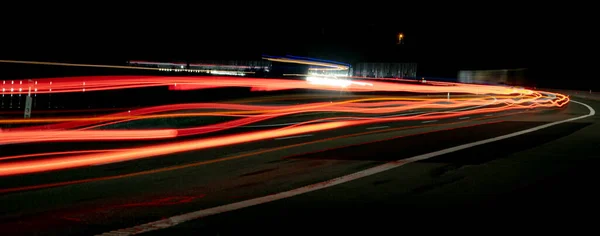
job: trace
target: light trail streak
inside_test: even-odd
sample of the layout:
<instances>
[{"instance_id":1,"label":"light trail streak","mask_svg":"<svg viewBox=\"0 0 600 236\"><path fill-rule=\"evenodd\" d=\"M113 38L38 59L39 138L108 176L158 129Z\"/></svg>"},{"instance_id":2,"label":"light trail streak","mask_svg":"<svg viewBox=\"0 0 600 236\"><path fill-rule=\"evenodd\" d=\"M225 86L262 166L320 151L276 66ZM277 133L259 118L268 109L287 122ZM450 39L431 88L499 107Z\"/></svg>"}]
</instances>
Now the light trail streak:
<instances>
[{"instance_id":1,"label":"light trail streak","mask_svg":"<svg viewBox=\"0 0 600 236\"><path fill-rule=\"evenodd\" d=\"M15 128L7 135L0 137L0 144L53 141L100 140L116 140L120 137L124 140L171 138L178 136L186 136L210 133L251 124L279 117L302 113L327 111L369 114L375 114L390 113L423 108L442 108L447 109L461 107L493 105L497 99L492 102L485 99L475 99L460 103L434 99L412 103L405 101L395 101L375 102L380 100L397 98L367 98L334 103L322 103L292 106L288 108L273 110L268 110L269 106L234 105L230 104L220 104L224 107L243 109L264 109L258 111L270 114L247 117L211 125L173 130L176 135L165 135L164 131L156 130L156 134L148 131L140 132L133 130L120 131L119 135L109 133L105 136L96 134L91 136L89 132L43 130L41 131L28 127L20 130ZM211 108L218 104L182 104L178 105L153 107L134 111L133 114L171 111L179 109L192 109ZM208 113L185 113L183 114L169 114L138 117L139 116L115 117L109 114L108 119L125 119L124 122L145 118L170 118L184 116L206 116ZM380 122L417 119L421 116L403 117L387 116L389 117L362 118ZM93 124L89 119L87 123L80 124L74 123L51 127L44 127L53 129L74 127ZM91 121L105 121L106 117L91 118ZM88 127L79 129L84 130L98 127L99 125ZM224 116L230 113L217 113L212 115ZM357 103L355 102L376 101L369 103ZM350 120L358 117L345 117ZM438 102L446 102L439 105ZM126 135L128 131L131 135ZM367 108L364 106L373 106ZM118 122L107 123L113 124ZM392 105L400 105L390 107Z\"/></svg>"},{"instance_id":2,"label":"light trail streak","mask_svg":"<svg viewBox=\"0 0 600 236\"><path fill-rule=\"evenodd\" d=\"M270 139L300 136L327 130L386 122L394 122L416 120L437 120L455 117L464 117L485 113L548 107L561 107L568 103L569 97L559 94L495 86L458 84L454 83L418 84L403 84L374 80L347 84L342 88L327 84L313 84L300 80L294 80L217 76L195 77L139 76L93 76L81 77L37 79L37 93L51 93L80 92L84 83L86 91L91 91L158 86L167 86L181 90L226 87L245 87L264 90L307 89L361 92L403 92L440 95L429 97L378 97L354 99L332 102L312 102L295 105L259 105L224 103L208 103L176 104L144 108L95 117L60 117L29 119L1 119L0 124L54 123L50 124L0 130L0 145L30 142L91 141L168 139L210 133L247 126L280 118L301 115L334 113L331 117L306 120L280 128L200 138L191 140L143 146L137 148L88 152L40 153L0 158L0 176L33 173L125 161ZM233 117L233 120L187 128L132 130L96 130L104 126L144 119L168 119L186 117L209 117ZM449 93L470 94L470 97L447 99L440 96ZM11 81L10 88L23 84ZM30 160L22 160L30 157L44 157ZM365 82L373 86L364 86Z\"/></svg>"},{"instance_id":3,"label":"light trail streak","mask_svg":"<svg viewBox=\"0 0 600 236\"><path fill-rule=\"evenodd\" d=\"M326 86L308 83L302 80L294 80L263 78L220 76L189 76L185 77L171 76L86 76L82 77L52 78L35 79L38 83L32 87L38 89L37 94L81 92L85 81L85 91L94 91L161 86L167 86L178 87L174 84L182 85L179 90L227 87L247 87L264 91L279 90L302 89L325 90L337 91L342 88L334 86ZM442 86L388 82L377 80L355 80L353 83L344 88L345 91L360 92L378 91L428 93L455 93L488 94L506 95L518 93L531 94L532 90L509 88L501 86L492 86L469 84L446 83ZM20 91L16 89L11 94L28 94L26 90ZM10 84L3 84L1 88L9 88L20 87ZM372 84L372 86L364 86L360 84Z\"/></svg>"},{"instance_id":4,"label":"light trail streak","mask_svg":"<svg viewBox=\"0 0 600 236\"><path fill-rule=\"evenodd\" d=\"M342 70L348 70L349 68L348 66L331 63L321 62L317 62L309 60L296 59L288 58L282 58L284 57L279 58L263 57L263 59L271 61L279 62L292 63L308 65L319 66L323 66L329 68L337 69Z\"/></svg>"},{"instance_id":5,"label":"light trail streak","mask_svg":"<svg viewBox=\"0 0 600 236\"><path fill-rule=\"evenodd\" d=\"M49 129L60 129L73 128L95 124L94 121L118 120L123 119L123 122L139 119L158 118L168 118L194 116L223 116L239 114L266 113L276 113L278 114L265 115L243 118L238 120L202 127L198 127L178 130L180 135L191 135L212 132L241 126L282 116L307 112L320 112L327 111L372 114L376 114L397 112L422 108L447 108L466 107L474 105L482 105L481 101L489 103L483 105L492 105L486 99L473 99L469 101L458 103L454 100L450 104L442 99L431 99L411 104L405 101L394 101L363 103L358 102L385 100L397 100L394 98L367 98L334 103L322 103L294 106L282 109L269 110L270 106L260 106L210 103L206 104L184 104L146 108L129 112L120 113L103 117L98 117L83 119L84 123L65 123L40 127L28 127L10 130L13 132L12 136L6 135L0 139L0 143L16 142L14 137L20 138L25 142L26 135L33 136L44 136L45 131L14 133L16 131L30 131L42 128ZM137 116L134 114L141 114L162 112L183 109L194 109L211 108L219 105L225 109L246 109L246 111L238 112L196 113L168 114L144 116ZM57 121L70 120L76 120L79 118L69 118L65 119L54 119L9 120L0 121L12 123L25 122ZM530 102L538 97L528 99L521 99L520 103ZM499 102L501 103L511 104L505 98ZM31 140L43 141L43 138L36 138ZM383 107L381 106L401 105L396 107ZM156 138L164 137L166 136L157 134ZM369 108L361 108L366 106L372 106ZM128 114L128 116L120 116L118 115ZM439 102L445 102L445 104L439 104ZM95 137L95 139L101 139L101 137ZM76 135L72 132L67 134ZM62 140L69 140L67 137ZM514 106L512 109L519 108ZM113 139L107 136L107 139ZM74 141L79 138L73 138ZM133 135L129 138L133 139Z\"/></svg>"},{"instance_id":6,"label":"light trail streak","mask_svg":"<svg viewBox=\"0 0 600 236\"><path fill-rule=\"evenodd\" d=\"M157 145L147 146L124 151L95 154L79 155L48 159L38 160L23 161L8 163L0 163L0 176L41 172L62 169L79 167L132 160L148 157L209 148L275 138L279 137L296 135L306 133L338 128L344 126L343 122L331 123L308 125L286 130L273 130L250 132L244 134L230 135L212 138L205 138L187 141Z\"/></svg>"},{"instance_id":7,"label":"light trail streak","mask_svg":"<svg viewBox=\"0 0 600 236\"><path fill-rule=\"evenodd\" d=\"M18 155L12 156L0 157L0 161L3 160L17 159L24 158L40 157L45 156L69 155L75 154L92 153L108 152L115 151L121 151L125 149L102 149L100 150L90 150L70 151L55 152L41 153L30 154Z\"/></svg>"},{"instance_id":8,"label":"light trail streak","mask_svg":"<svg viewBox=\"0 0 600 236\"><path fill-rule=\"evenodd\" d=\"M281 129L270 130L253 132L187 141L159 145L147 146L124 151L107 153L80 155L41 160L35 160L11 163L0 163L0 176L31 173L78 167L131 160L175 153L235 144L282 137L299 135L301 134L345 127L359 125L370 124L382 121L379 119L373 119L371 120L341 121L318 124L308 124L292 126ZM504 107L497 108L485 108L474 110L458 112L462 115L467 114L474 114L498 111L506 111ZM456 116L456 114L443 114L439 115L426 115L427 119L441 119ZM409 120L416 119L413 117L394 117L384 120L388 121ZM512 106L508 109L518 109L521 107L516 106Z\"/></svg>"},{"instance_id":9,"label":"light trail streak","mask_svg":"<svg viewBox=\"0 0 600 236\"><path fill-rule=\"evenodd\" d=\"M138 130L134 131L128 130L82 130L38 131L8 132L2 132L2 136L0 138L0 144L9 144L33 142L45 142L68 141L95 141L99 140L106 141L146 140L151 139L156 139L173 138L177 136L177 130L172 130L165 129L163 130Z\"/></svg>"},{"instance_id":10,"label":"light trail streak","mask_svg":"<svg viewBox=\"0 0 600 236\"><path fill-rule=\"evenodd\" d=\"M75 123L65 123L54 125L37 126L15 129L16 130L59 129L64 129L96 124L103 121L145 119L168 118L203 116L227 116L250 115L264 113L311 112L333 111L337 112L360 113L370 113L368 114L399 112L407 110L423 108L453 108L463 106L479 105L487 103L486 97L478 99L467 99L467 102L460 99L448 101L446 99L404 98L381 97L379 98L370 98L350 100L333 103L326 102L287 106L268 106L246 105L216 103L194 104L178 104L145 108L103 116L88 118L80 118L76 117L60 118L16 119L6 119L0 120L0 124L39 123L46 123L75 121ZM179 110L189 110L210 109L217 108L227 110L242 110L240 111L202 112L192 112L173 114L143 115L153 113L161 113ZM380 101L382 100L396 100L378 103L363 103L365 102ZM520 100L520 103L529 102L536 98ZM513 102L506 99L500 100L500 102ZM405 100L419 101L421 102L409 102ZM398 106L385 108L381 106ZM84 123L77 123L79 121Z\"/></svg>"},{"instance_id":11,"label":"light trail streak","mask_svg":"<svg viewBox=\"0 0 600 236\"><path fill-rule=\"evenodd\" d=\"M128 69L152 70L157 70L160 68L148 68L129 66L119 66L107 65L85 64L66 63L52 62L48 62L30 61L8 60L0 60L0 63L7 63L24 64L45 65L63 66L82 67L86 67L107 68Z\"/></svg>"},{"instance_id":12,"label":"light trail streak","mask_svg":"<svg viewBox=\"0 0 600 236\"><path fill-rule=\"evenodd\" d=\"M228 161L256 155L290 148L304 146L312 144L335 140L371 134L395 131L420 128L440 126L440 124L431 124L429 125L408 126L396 128L390 128L378 130L367 131L351 134L332 137L293 144L267 149L253 151L231 156L214 159L167 167L124 174L92 178L61 182L19 187L12 188L0 189L0 193L5 193L23 191L45 188L92 182L99 181L125 178L157 173L176 170L193 167ZM446 124L456 124L463 123L466 121L455 121ZM473 119L474 120L484 120L490 118L484 117ZM9 158L20 158L25 155L20 156L14 156ZM504 114L497 117L513 115L511 114ZM118 151L118 149L108 150L106 151ZM53 153L48 153L49 155Z\"/></svg>"}]
</instances>

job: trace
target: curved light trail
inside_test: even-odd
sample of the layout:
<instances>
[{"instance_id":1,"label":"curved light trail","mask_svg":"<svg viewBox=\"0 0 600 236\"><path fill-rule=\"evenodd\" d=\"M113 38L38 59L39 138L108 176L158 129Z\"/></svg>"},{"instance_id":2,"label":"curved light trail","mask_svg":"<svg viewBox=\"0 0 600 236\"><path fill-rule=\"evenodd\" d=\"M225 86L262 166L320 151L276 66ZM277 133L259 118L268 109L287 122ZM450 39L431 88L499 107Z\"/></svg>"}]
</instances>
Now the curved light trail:
<instances>
[{"instance_id":1,"label":"curved light trail","mask_svg":"<svg viewBox=\"0 0 600 236\"><path fill-rule=\"evenodd\" d=\"M178 76L82 76L80 77L50 78L45 78L27 81L4 80L0 86L5 94L28 94L34 92L38 94L84 92L163 86L169 86L173 89L182 90L188 90L225 87L248 87L263 91L301 89L326 90L337 91L341 90L355 92L403 92L426 93L454 93L487 94L508 95L518 93L530 94L534 91L500 86L448 83L442 85L429 85L389 82L377 80L357 80L347 86L339 86L335 84L327 85L311 83L301 80L223 76L188 76L184 77Z\"/></svg>"},{"instance_id":2,"label":"curved light trail","mask_svg":"<svg viewBox=\"0 0 600 236\"><path fill-rule=\"evenodd\" d=\"M540 108L562 107L569 102L569 98L560 94L499 86L494 86L440 82L423 84L390 82L378 80L347 81L339 80L296 80L217 76L190 76L186 77L152 76L90 76L88 77L48 78L25 82L3 81L2 86L3 91L11 90L10 94L28 94L31 88L38 93L68 93L107 90L159 86L167 86L176 90L202 89L224 87L248 87L254 91L302 89L361 92L400 92L433 96L399 97L378 97L319 102L307 102L295 105L267 105L228 103L202 103L176 104L148 107L94 117L57 117L26 119L0 119L0 124L34 124L30 126L0 130L0 145L37 142L92 141L118 141L171 140L167 143L154 144L125 149L87 150L46 153L34 153L12 156L0 156L0 176L24 174L111 163L244 143L348 127L386 122L400 122L404 121L442 119L494 112ZM227 117L227 121L217 121L210 123L199 123L194 127L159 129L110 129L111 125L150 119L177 119L183 117ZM175 138L187 136L202 135L230 130L233 134L217 134L213 136L193 137L183 141ZM295 120L287 125L276 128L268 128L270 124L282 119ZM264 129L248 132L240 127L259 127L262 124ZM447 93L456 94L449 98L444 98Z\"/></svg>"}]
</instances>

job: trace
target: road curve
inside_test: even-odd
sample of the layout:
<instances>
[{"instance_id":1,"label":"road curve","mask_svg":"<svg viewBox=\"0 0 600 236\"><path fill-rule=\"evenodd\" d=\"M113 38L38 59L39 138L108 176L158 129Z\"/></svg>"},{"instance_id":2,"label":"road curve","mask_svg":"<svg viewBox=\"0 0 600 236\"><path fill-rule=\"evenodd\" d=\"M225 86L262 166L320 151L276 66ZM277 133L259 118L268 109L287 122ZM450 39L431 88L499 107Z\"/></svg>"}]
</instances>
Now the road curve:
<instances>
[{"instance_id":1,"label":"road curve","mask_svg":"<svg viewBox=\"0 0 600 236\"><path fill-rule=\"evenodd\" d=\"M559 110L551 109L507 111L489 114L471 115L467 118L453 117L442 119L420 120L360 125L346 128L294 136L289 136L285 139L272 139L226 147L182 153L161 158L99 165L84 169L63 170L57 174L52 172L1 178L4 193L0 198L3 203L2 230L8 233L42 231L51 234L97 234L122 228L129 233L164 227L205 216L208 212L217 213L283 198L343 183L394 168L407 163L454 151L556 126L560 124L586 118L591 115L587 108L578 104L573 104ZM73 176L87 177L91 181L70 182ZM36 186L40 178L45 178L47 186ZM364 148L369 148L382 155L369 154ZM155 220L167 217L160 225ZM34 188L18 189L23 186ZM423 146L424 141L432 140Z\"/></svg>"}]
</instances>

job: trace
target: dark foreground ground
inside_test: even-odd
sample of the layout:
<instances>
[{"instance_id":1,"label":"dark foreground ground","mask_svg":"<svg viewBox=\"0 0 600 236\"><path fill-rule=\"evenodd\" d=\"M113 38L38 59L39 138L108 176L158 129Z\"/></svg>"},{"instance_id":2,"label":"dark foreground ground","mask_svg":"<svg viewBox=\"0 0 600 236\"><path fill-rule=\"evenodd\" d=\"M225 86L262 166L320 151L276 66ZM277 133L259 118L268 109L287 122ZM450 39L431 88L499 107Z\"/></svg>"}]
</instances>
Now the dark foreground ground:
<instances>
[{"instance_id":1,"label":"dark foreground ground","mask_svg":"<svg viewBox=\"0 0 600 236\"><path fill-rule=\"evenodd\" d=\"M434 232L439 233L518 233L533 232L537 233L586 232L595 225L593 216L600 210L600 194L596 188L599 179L597 170L600 163L600 155L597 148L600 144L600 125L596 116L576 123L565 124L526 135L473 148L411 164L373 176L337 186L291 198L205 218L182 224L166 230L155 231L147 235L190 235L201 233L208 235L275 234L360 234L373 235ZM352 151L356 153L369 152L373 146L364 145ZM600 103L578 99L596 107L600 107ZM386 152L385 157L398 155Z\"/></svg>"},{"instance_id":2,"label":"dark foreground ground","mask_svg":"<svg viewBox=\"0 0 600 236\"><path fill-rule=\"evenodd\" d=\"M150 235L360 234L368 235L439 232L444 234L474 231L479 233L504 232L521 233L524 228L540 233L568 228L570 233L591 224L598 209L596 189L598 156L597 151L600 144L600 124L595 116L519 136L408 164L388 171L324 189L260 205L189 221L170 228L146 233ZM262 153L228 161L139 176L27 191L0 194L0 235L93 235L146 223L177 215L285 191L349 174L391 161L522 130L556 121L588 114L587 108L571 102L566 108L555 111L518 114L501 117L471 117L467 120L440 121L438 126L415 129L386 131ZM149 166L156 168L165 163L154 160L120 163L29 177L23 176L17 182L14 177L1 179L3 186L14 187L15 183L28 184L34 179L60 180L62 176L90 176L128 173ZM194 159L216 159L224 153L243 153L295 144L307 141L300 139L272 140L213 150L172 155L169 159L184 163ZM307 139L316 139L365 132L367 127L352 127L341 131L318 133ZM600 102L579 99L594 108L600 110ZM385 124L395 128L412 124ZM311 151L329 149L323 152Z\"/></svg>"}]
</instances>

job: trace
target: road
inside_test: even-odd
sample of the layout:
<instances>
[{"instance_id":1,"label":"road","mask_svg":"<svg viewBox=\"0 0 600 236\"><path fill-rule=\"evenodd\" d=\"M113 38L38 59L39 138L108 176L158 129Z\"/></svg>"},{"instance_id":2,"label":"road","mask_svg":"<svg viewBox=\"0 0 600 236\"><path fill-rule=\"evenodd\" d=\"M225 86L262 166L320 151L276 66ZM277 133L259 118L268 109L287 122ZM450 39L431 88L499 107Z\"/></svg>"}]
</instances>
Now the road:
<instances>
[{"instance_id":1,"label":"road","mask_svg":"<svg viewBox=\"0 0 600 236\"><path fill-rule=\"evenodd\" d=\"M6 193L0 196L3 211L2 228L7 234L96 234L129 227L188 212L214 207L297 188L342 176L379 165L383 162L403 159L416 155L515 132L550 122L584 115L588 112L585 107L572 103L560 110L521 112L517 115L472 116L467 119L454 118L436 121L431 126L411 129L402 129L423 121L360 126L303 136L275 139L236 146L233 150L228 147L169 156L175 164L191 157L216 160L223 153L232 158L226 161L137 176L26 191ZM292 227L307 224L302 219L314 219L311 224L333 226L337 223L374 217L381 220L383 212L391 213L400 210L430 209L455 204L468 204L473 199L483 206L489 205L490 198L476 197L482 193L490 194L510 192L515 186L510 184L518 180L520 186L566 168L555 166L569 162L558 158L561 154L547 150L558 142L574 142L566 139L582 132L589 134L597 125L595 119L586 119L560 125L507 140L415 163L372 176L295 197L192 221L156 233L176 233L203 232L225 234L252 230L275 233L268 228L274 222ZM65 176L116 175L166 163L150 159L80 169L64 170L60 176L53 172L23 176L2 178L3 186L27 185L40 179L55 182ZM365 132L365 134L283 148L288 145L296 145L310 140ZM548 163L553 169L522 175L542 163ZM508 177L491 178L484 173L488 169ZM553 158L547 160L540 157L541 153L553 153ZM533 157L523 152L532 153L531 148L542 149ZM354 146L349 145L385 139L389 140ZM507 173L507 169L525 168L517 173ZM511 168L504 166L506 162L519 164ZM532 167L532 158L541 161ZM331 149L325 152L307 153L324 149ZM588 102L592 107L598 107L597 102ZM590 144L580 144L590 149Z\"/></svg>"},{"instance_id":2,"label":"road","mask_svg":"<svg viewBox=\"0 0 600 236\"><path fill-rule=\"evenodd\" d=\"M600 102L585 100L573 101L560 107L542 105L558 99L555 94L534 95L508 97L480 95L443 101L433 98L391 98L320 103L316 102L273 108L261 103L231 105L233 111L214 110L196 114L209 123L201 129L187 127L189 120L163 124L165 129L176 129L175 135L145 140L156 123L135 121L170 117L163 106L130 111L125 118L118 114L85 119L66 117L58 123L41 126L56 128L40 131L36 128L21 127L6 129L1 137L0 182L0 234L5 235L97 235L119 235L144 232L148 234L198 234L221 235L249 233L274 234L308 232L320 227L336 232L353 231L352 224L358 229L381 229L378 225L398 222L417 222L434 214L473 209L515 209L521 205L508 204L520 193L538 194L548 190L544 186L550 178L566 180L558 177L596 162L592 151L599 143L597 117L591 115L594 109L600 110ZM190 116L211 104L188 104L183 107L166 106L187 111L174 113L192 121L199 119ZM205 120L215 115L241 117L230 120ZM127 124L123 133L111 132L105 137L107 129L119 129L119 124ZM223 123L237 122L223 131ZM148 132L128 132L133 128L143 129ZM30 122L26 120L3 120L3 122ZM58 141L62 131L70 132ZM95 122L110 122L100 126ZM41 119L35 122L51 122Z\"/></svg>"}]
</instances>

